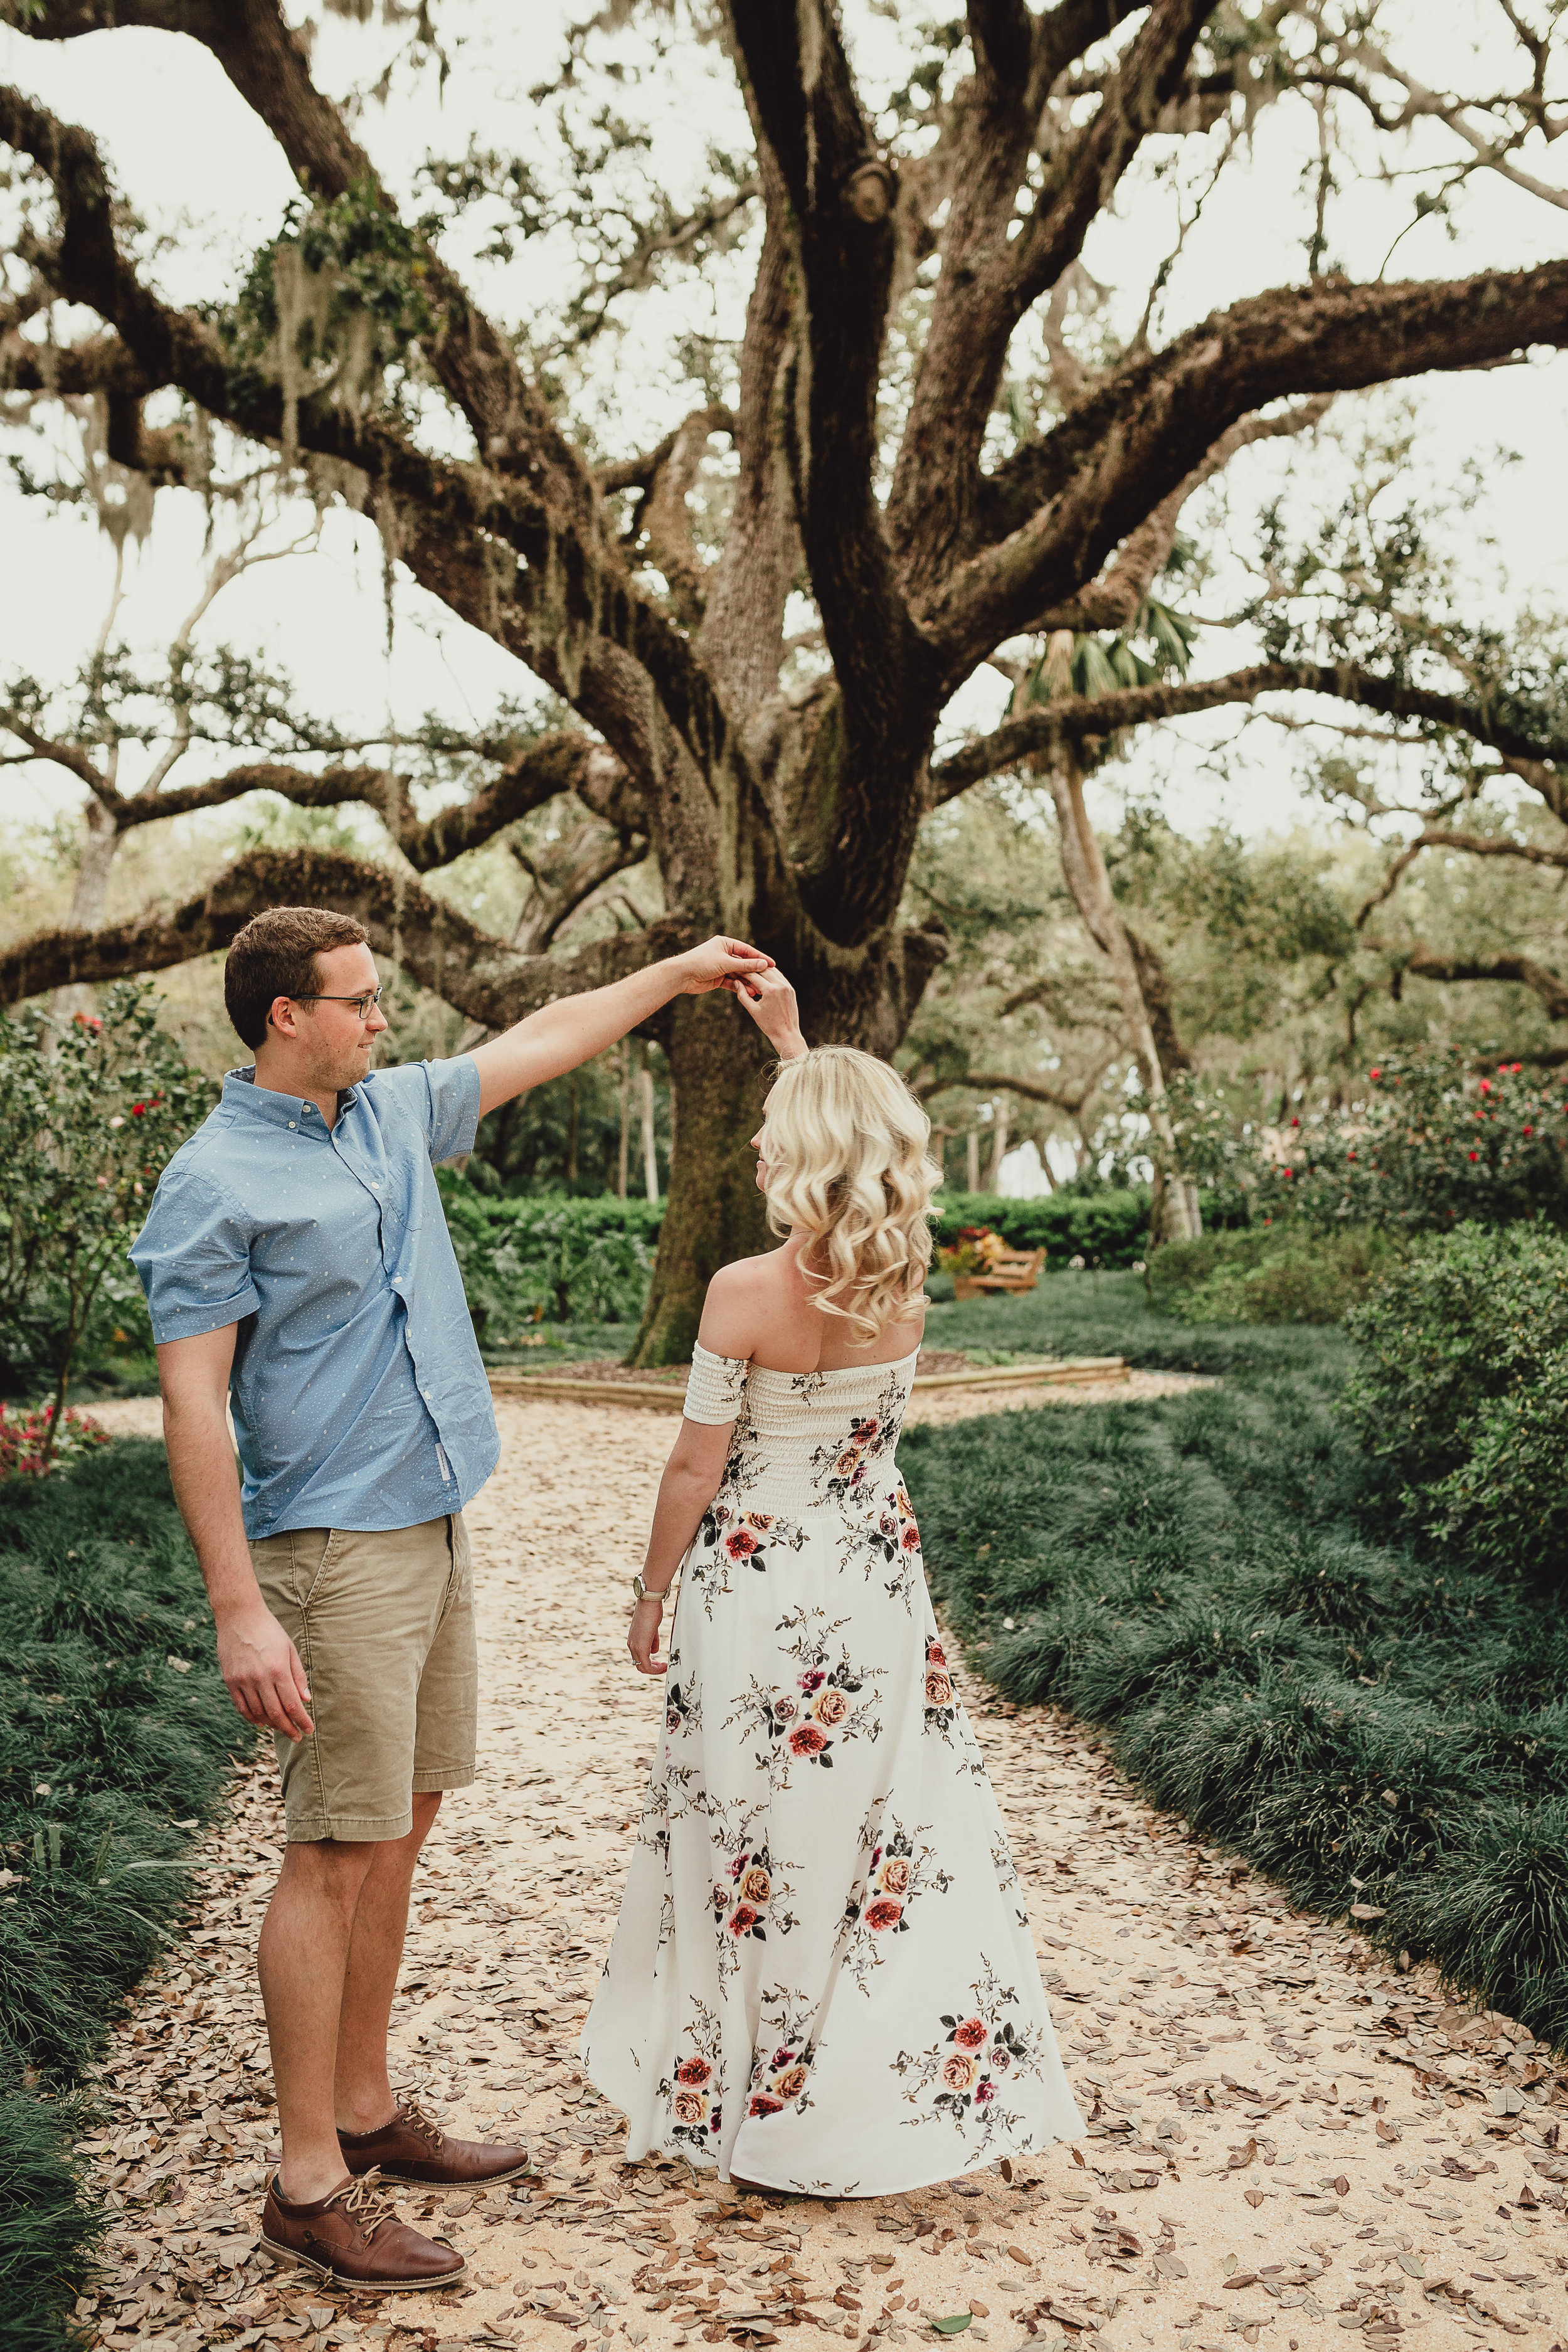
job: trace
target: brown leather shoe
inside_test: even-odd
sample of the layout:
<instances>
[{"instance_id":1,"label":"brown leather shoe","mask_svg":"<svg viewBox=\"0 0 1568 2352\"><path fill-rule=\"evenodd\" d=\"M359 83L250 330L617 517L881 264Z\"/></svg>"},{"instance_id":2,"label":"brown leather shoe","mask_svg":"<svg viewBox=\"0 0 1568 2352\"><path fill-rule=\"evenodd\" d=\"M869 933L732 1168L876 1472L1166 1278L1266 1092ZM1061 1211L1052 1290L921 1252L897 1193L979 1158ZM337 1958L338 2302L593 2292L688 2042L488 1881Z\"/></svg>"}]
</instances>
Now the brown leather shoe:
<instances>
[{"instance_id":1,"label":"brown leather shoe","mask_svg":"<svg viewBox=\"0 0 1568 2352\"><path fill-rule=\"evenodd\" d=\"M425 2291L457 2284L466 2273L465 2259L445 2240L429 2240L395 2217L390 2198L373 2173L345 2182L327 2197L309 2203L286 2199L275 2176L268 2185L262 2221L261 2245L277 2261L313 2272L321 2280L371 2292Z\"/></svg>"},{"instance_id":2,"label":"brown leather shoe","mask_svg":"<svg viewBox=\"0 0 1568 2352\"><path fill-rule=\"evenodd\" d=\"M411 2102L403 2102L389 2123L367 2135L339 2132L340 2147L352 2174L364 2174L375 2168L387 2179L427 2185L491 2185L513 2179L533 2169L527 2147L521 2145L489 2145L448 2137Z\"/></svg>"}]
</instances>

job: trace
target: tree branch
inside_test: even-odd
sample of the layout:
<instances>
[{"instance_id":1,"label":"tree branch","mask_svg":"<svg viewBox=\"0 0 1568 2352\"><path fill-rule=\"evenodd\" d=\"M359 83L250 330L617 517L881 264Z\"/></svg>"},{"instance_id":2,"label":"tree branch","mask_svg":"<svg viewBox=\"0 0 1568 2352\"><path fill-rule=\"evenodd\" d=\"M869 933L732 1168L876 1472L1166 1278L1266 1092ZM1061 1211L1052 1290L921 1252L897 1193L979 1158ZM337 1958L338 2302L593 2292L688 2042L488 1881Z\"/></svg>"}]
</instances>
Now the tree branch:
<instances>
[{"instance_id":1,"label":"tree branch","mask_svg":"<svg viewBox=\"0 0 1568 2352\"><path fill-rule=\"evenodd\" d=\"M1049 164L1030 223L1016 237L1008 234L1046 93L1046 66L1060 70L1074 40L1110 31L1121 9L1058 9L1043 20L1037 36L1041 59L1032 82L1024 68L1022 15L999 2L970 14L977 71L960 134L932 316L889 502L889 527L916 608L933 598L953 564L973 553L976 509L982 488L978 457L1014 331L1026 310L1077 259L1089 227L1182 79L1187 58L1211 7L1209 0L1153 0L1146 22L1109 84L1094 119L1068 137Z\"/></svg>"},{"instance_id":2,"label":"tree branch","mask_svg":"<svg viewBox=\"0 0 1568 2352\"><path fill-rule=\"evenodd\" d=\"M1245 447L1268 439L1292 437L1317 425L1331 404L1333 394L1323 394L1301 403L1281 415L1244 417L1220 436L1200 463L1125 541L1107 572L1069 604L1041 616L1032 625L1031 634L1061 629L1081 632L1126 629L1171 554L1181 513L1190 499Z\"/></svg>"},{"instance_id":3,"label":"tree branch","mask_svg":"<svg viewBox=\"0 0 1568 2352\"><path fill-rule=\"evenodd\" d=\"M1152 721L1221 707L1249 705L1265 693L1310 690L1392 716L1462 732L1511 758L1545 762L1568 758L1568 744L1544 744L1490 715L1485 707L1358 670L1309 663L1272 663L1209 679L1156 684L1093 697L1069 696L1035 707L931 768L932 803L944 802L984 778L1009 768L1029 754L1049 751L1053 741L1100 738Z\"/></svg>"},{"instance_id":4,"label":"tree branch","mask_svg":"<svg viewBox=\"0 0 1568 2352\"><path fill-rule=\"evenodd\" d=\"M1069 600L1121 540L1144 521L1237 419L1279 397L1338 391L1496 360L1532 344L1568 345L1568 261L1555 260L1520 273L1486 273L1463 280L1363 286L1325 279L1251 299L1209 319L1163 351L1127 363L1076 404L1051 434L1017 453L984 485L978 524L993 543L957 570L921 614L921 625L943 645L953 677L1039 612Z\"/></svg>"},{"instance_id":5,"label":"tree branch","mask_svg":"<svg viewBox=\"0 0 1568 2352\"><path fill-rule=\"evenodd\" d=\"M258 908L279 905L327 906L364 921L377 953L392 958L416 982L489 1029L501 1028L562 996L606 983L693 942L689 927L670 919L562 955L521 955L403 875L345 856L312 851L258 851L237 859L185 905L90 933L59 929L37 935L0 955L0 1003L13 1003L76 982L101 982L137 972L163 970L226 948Z\"/></svg>"},{"instance_id":6,"label":"tree branch","mask_svg":"<svg viewBox=\"0 0 1568 2352\"><path fill-rule=\"evenodd\" d=\"M604 677L604 653L616 647L650 680L663 714L700 770L716 765L730 740L730 727L711 682L682 633L632 582L598 534L574 530L567 509L552 498L543 465L510 475L428 457L384 416L359 416L324 398L299 402L300 446L356 467L368 478L367 500L423 584L564 691L575 681L574 701L640 773L658 769L659 749L647 740L647 698L626 676ZM144 287L119 249L109 180L94 142L14 89L0 89L0 140L36 158L54 180L63 230L49 264L58 292L95 310L116 328L150 385L178 384L205 408L255 440L279 442L284 429L282 393L251 368L233 367L216 334L195 314L168 307ZM509 548L522 559L521 567L504 559ZM252 13L271 0L245 0Z\"/></svg>"},{"instance_id":7,"label":"tree branch","mask_svg":"<svg viewBox=\"0 0 1568 2352\"><path fill-rule=\"evenodd\" d=\"M1568 870L1568 847L1554 848L1503 836L1490 836L1436 827L1427 827L1402 849L1378 889L1366 899L1355 918L1355 928L1361 929L1375 908L1393 896L1401 879L1423 851L1431 847L1447 848L1476 856L1505 857L1558 871Z\"/></svg>"},{"instance_id":8,"label":"tree branch","mask_svg":"<svg viewBox=\"0 0 1568 2352\"><path fill-rule=\"evenodd\" d=\"M842 694L868 726L888 725L906 733L904 680L919 646L895 570L874 490L879 457L876 412L896 248L894 173L876 154L872 131L862 112L831 0L730 0L733 38L749 103L787 196L798 276L790 448L797 514L812 581Z\"/></svg>"},{"instance_id":9,"label":"tree branch","mask_svg":"<svg viewBox=\"0 0 1568 2352\"><path fill-rule=\"evenodd\" d=\"M1519 953L1476 959L1445 954L1422 942L1409 943L1369 938L1365 943L1370 949L1387 953L1405 973L1442 982L1498 982L1523 984L1536 995L1552 1022L1568 1019L1568 983L1534 960Z\"/></svg>"},{"instance_id":10,"label":"tree branch","mask_svg":"<svg viewBox=\"0 0 1568 2352\"><path fill-rule=\"evenodd\" d=\"M469 799L421 820L412 807L410 779L384 767L332 767L317 772L278 762L246 763L205 782L133 797L110 796L106 802L121 832L172 816L228 803L256 790L274 793L302 807L325 808L358 803L375 809L400 851L419 872L439 868L488 841L517 819L562 793L575 793L590 803L614 802L623 820L630 812L625 797L629 781L620 761L605 746L580 733L561 730L517 751L502 762L497 774Z\"/></svg>"}]
</instances>

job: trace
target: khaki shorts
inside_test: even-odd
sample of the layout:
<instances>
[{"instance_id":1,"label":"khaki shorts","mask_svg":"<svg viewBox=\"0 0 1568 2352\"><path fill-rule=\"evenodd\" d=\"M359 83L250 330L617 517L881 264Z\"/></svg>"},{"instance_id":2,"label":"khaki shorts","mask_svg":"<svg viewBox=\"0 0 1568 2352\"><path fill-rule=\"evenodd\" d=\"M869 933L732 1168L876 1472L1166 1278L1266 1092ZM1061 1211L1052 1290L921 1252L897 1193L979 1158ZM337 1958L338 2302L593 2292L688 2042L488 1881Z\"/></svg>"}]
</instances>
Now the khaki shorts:
<instances>
[{"instance_id":1,"label":"khaki shorts","mask_svg":"<svg viewBox=\"0 0 1568 2352\"><path fill-rule=\"evenodd\" d=\"M314 1732L297 1745L275 1733L289 1842L395 1840L412 1829L411 1794L467 1786L475 1779L478 1676L469 1544L460 1514L398 1530L363 1533L320 1528L282 1533L249 1545L263 1600L297 1645L305 1667Z\"/></svg>"}]
</instances>

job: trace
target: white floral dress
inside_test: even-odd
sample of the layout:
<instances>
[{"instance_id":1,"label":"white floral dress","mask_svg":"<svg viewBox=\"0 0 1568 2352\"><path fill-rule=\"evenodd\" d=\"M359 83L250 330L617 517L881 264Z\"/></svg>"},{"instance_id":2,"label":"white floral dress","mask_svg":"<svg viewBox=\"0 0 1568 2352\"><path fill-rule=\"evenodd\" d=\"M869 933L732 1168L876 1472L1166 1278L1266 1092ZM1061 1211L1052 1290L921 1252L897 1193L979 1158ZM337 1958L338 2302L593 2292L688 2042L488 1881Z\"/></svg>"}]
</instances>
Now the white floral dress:
<instances>
[{"instance_id":1,"label":"white floral dress","mask_svg":"<svg viewBox=\"0 0 1568 2352\"><path fill-rule=\"evenodd\" d=\"M686 1558L669 1641L665 1725L614 1940L581 2046L593 2083L627 2114L631 2160L657 2148L773 2188L829 2195L890 2193L1036 2150L1084 2127L1058 2056L1020 1890L982 1757L952 1687L924 1580L918 1528L894 1458L916 1360L795 1376L696 1348L685 1412L693 1422L735 1424L722 1482Z\"/></svg>"}]
</instances>

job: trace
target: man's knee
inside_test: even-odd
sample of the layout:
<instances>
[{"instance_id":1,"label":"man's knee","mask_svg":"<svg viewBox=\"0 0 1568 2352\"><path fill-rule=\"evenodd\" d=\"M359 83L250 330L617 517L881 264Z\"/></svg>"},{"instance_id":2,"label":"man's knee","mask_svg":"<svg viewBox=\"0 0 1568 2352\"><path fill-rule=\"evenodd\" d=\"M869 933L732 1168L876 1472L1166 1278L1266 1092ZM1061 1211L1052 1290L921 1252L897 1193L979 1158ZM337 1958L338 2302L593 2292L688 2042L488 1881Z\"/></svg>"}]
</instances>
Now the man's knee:
<instances>
[{"instance_id":1,"label":"man's knee","mask_svg":"<svg viewBox=\"0 0 1568 2352\"><path fill-rule=\"evenodd\" d=\"M374 1843L329 1840L292 1841L287 1845L279 1884L353 1907L377 1851Z\"/></svg>"}]
</instances>

